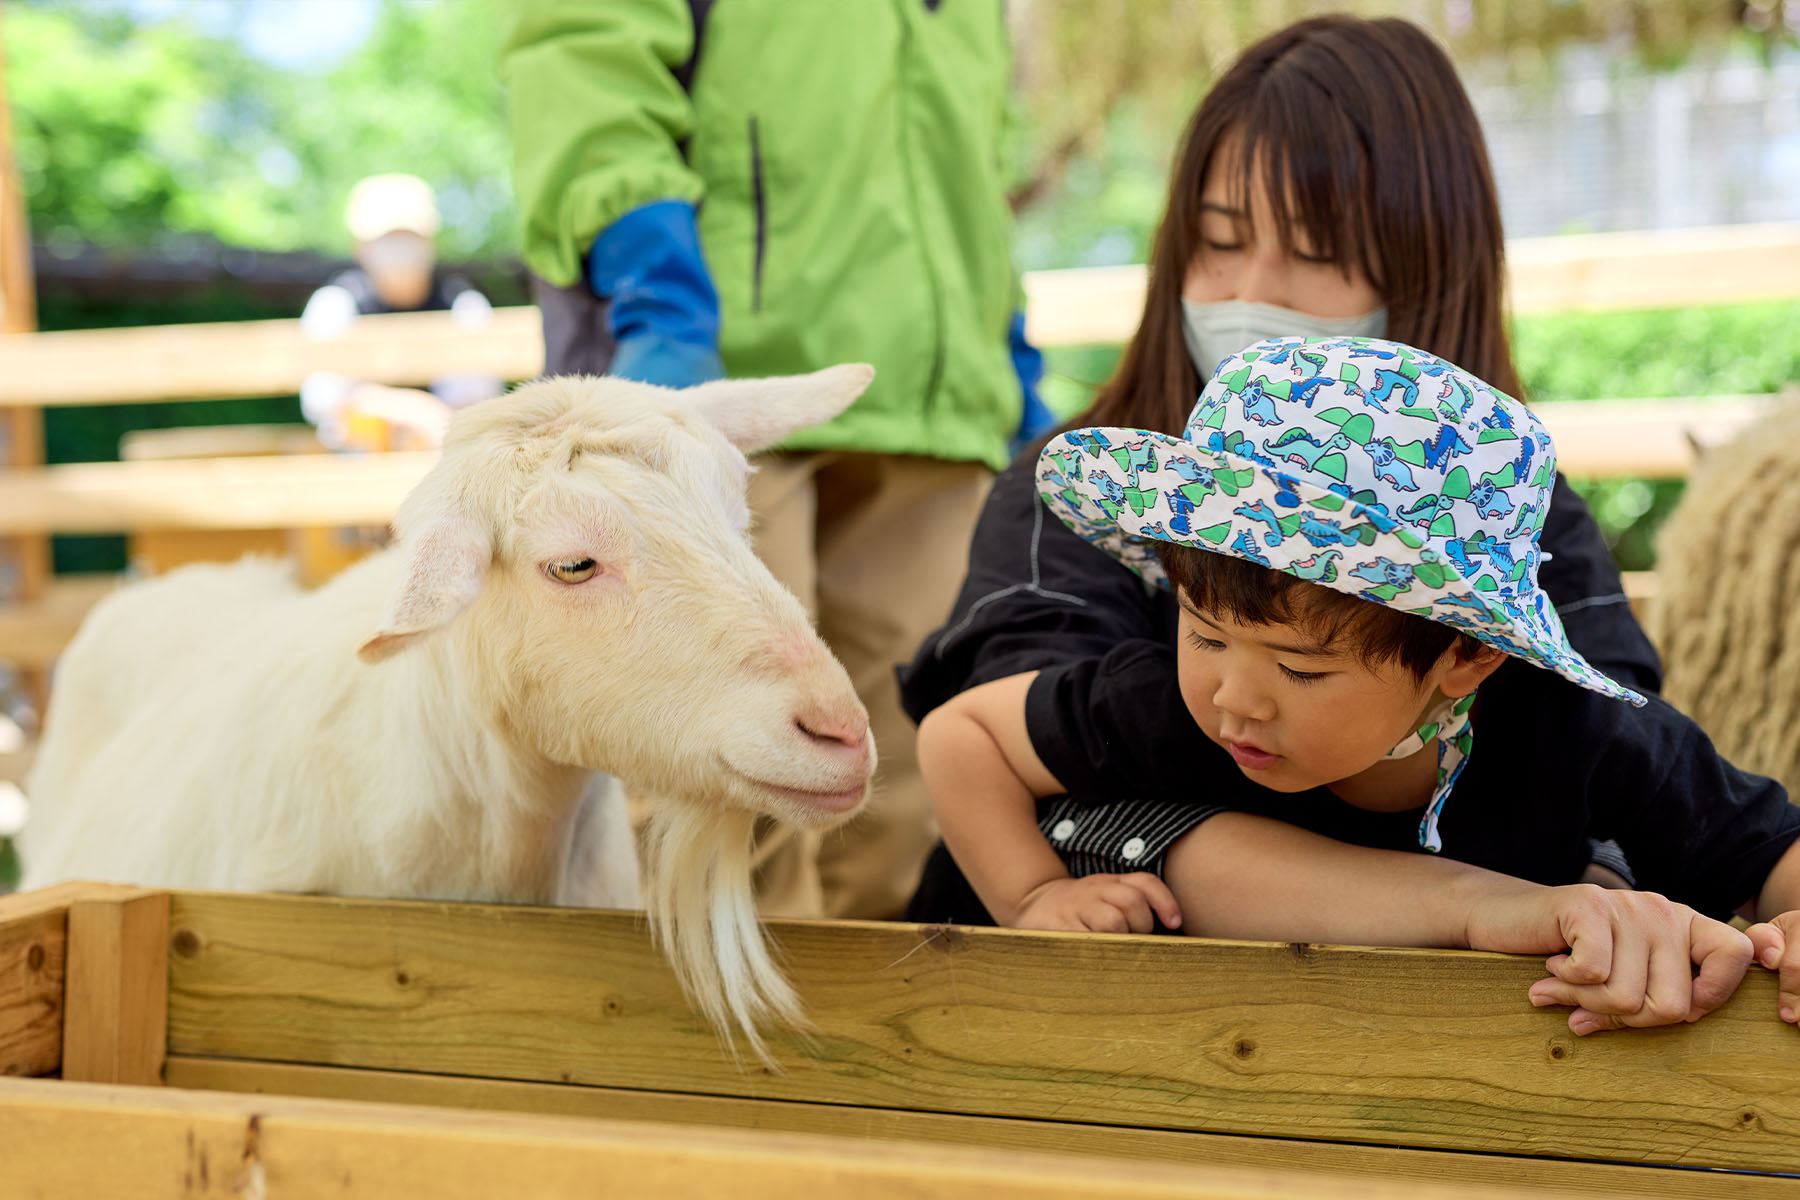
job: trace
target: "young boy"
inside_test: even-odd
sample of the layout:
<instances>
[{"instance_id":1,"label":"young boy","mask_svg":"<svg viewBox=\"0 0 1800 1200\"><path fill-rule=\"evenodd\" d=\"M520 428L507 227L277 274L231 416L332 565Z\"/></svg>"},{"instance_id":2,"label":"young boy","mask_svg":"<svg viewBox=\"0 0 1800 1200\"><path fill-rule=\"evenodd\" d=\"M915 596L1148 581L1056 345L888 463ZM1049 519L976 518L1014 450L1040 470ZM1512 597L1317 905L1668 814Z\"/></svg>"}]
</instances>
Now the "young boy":
<instances>
[{"instance_id":1,"label":"young boy","mask_svg":"<svg viewBox=\"0 0 1800 1200\"><path fill-rule=\"evenodd\" d=\"M1780 1016L1791 1022L1800 1003L1800 952L1784 960L1786 940L1800 935L1800 815L1774 782L1736 771L1685 716L1613 683L1572 650L1535 578L1555 452L1530 412L1463 371L1415 348L1368 338L1266 340L1226 360L1204 390L1182 437L1127 429L1079 429L1052 440L1039 459L1039 493L1061 521L1156 585L1175 588L1183 613L1177 646L1124 645L1106 659L1004 679L971 690L930 714L920 728L920 758L949 853L930 866L915 914L1041 928L1150 931L1156 924L1209 935L1454 946L1554 954L1532 1002L1575 1005L1574 1032L1695 1019L1728 998L1752 958L1782 970ZM1606 892L1580 884L1594 838L1619 842L1643 892ZM1249 822L1270 855L1224 860L1206 853L1208 827ZM1266 866L1305 841L1315 866L1304 878ZM1720 922L1743 905L1759 920L1745 937ZM1320 861L1320 834L1337 847Z\"/></svg>"}]
</instances>

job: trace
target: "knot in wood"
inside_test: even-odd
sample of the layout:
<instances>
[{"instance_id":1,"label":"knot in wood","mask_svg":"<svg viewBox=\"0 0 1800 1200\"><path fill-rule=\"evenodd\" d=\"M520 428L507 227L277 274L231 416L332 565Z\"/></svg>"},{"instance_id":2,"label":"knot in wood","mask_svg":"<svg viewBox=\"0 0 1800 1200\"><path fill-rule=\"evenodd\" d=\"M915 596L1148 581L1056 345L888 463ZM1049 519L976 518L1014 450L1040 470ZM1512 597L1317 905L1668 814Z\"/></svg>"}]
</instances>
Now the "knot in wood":
<instances>
[{"instance_id":1,"label":"knot in wood","mask_svg":"<svg viewBox=\"0 0 1800 1200\"><path fill-rule=\"evenodd\" d=\"M192 958L198 955L201 949L201 938L192 929L178 929L172 936L171 947L174 953L181 957Z\"/></svg>"},{"instance_id":2,"label":"knot in wood","mask_svg":"<svg viewBox=\"0 0 1800 1200\"><path fill-rule=\"evenodd\" d=\"M1254 1042L1247 1039L1240 1038L1233 1043L1232 1052L1238 1059L1248 1059L1254 1055L1257 1048Z\"/></svg>"},{"instance_id":3,"label":"knot in wood","mask_svg":"<svg viewBox=\"0 0 1800 1200\"><path fill-rule=\"evenodd\" d=\"M46 957L45 951L41 945L34 943L28 948L26 956L26 966L29 971L36 972L43 968Z\"/></svg>"}]
</instances>

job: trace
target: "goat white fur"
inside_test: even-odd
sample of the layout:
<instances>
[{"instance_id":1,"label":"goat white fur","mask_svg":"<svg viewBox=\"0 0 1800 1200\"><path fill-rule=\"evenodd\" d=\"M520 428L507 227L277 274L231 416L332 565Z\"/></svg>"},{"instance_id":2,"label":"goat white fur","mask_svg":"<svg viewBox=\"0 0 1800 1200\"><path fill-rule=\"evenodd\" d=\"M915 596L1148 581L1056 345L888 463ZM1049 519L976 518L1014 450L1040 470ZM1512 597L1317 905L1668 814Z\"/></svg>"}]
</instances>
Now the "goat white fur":
<instances>
[{"instance_id":1,"label":"goat white fur","mask_svg":"<svg viewBox=\"0 0 1800 1200\"><path fill-rule=\"evenodd\" d=\"M865 802L875 757L864 708L797 602L749 549L745 453L838 413L867 387L873 369L852 364L790 379L726 381L678 392L611 379L550 378L463 411L452 425L442 459L404 501L395 546L309 594L295 588L284 565L266 560L187 568L121 591L95 609L61 661L21 845L28 887L76 877L176 886L639 908L638 865L617 781L659 797L649 841L649 910L660 941L694 1002L722 1032L734 1024L766 1058L756 1026L771 1020L799 1023L799 1003L763 944L748 879L752 824L762 812L813 829L845 821Z\"/></svg>"}]
</instances>

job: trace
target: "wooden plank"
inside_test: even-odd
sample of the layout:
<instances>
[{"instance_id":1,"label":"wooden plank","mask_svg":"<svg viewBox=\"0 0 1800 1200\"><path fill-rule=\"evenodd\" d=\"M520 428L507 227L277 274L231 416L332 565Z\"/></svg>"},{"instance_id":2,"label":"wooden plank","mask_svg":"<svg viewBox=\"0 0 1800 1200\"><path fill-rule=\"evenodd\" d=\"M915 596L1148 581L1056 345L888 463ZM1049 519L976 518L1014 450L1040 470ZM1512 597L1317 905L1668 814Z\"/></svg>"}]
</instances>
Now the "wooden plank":
<instances>
[{"instance_id":1,"label":"wooden plank","mask_svg":"<svg viewBox=\"0 0 1800 1200\"><path fill-rule=\"evenodd\" d=\"M370 382L418 386L447 375L469 373L520 381L541 374L543 358L540 317L534 307L499 308L485 325L475 330L440 312L379 314L361 317L343 336L325 340L307 339L295 319L206 323L121 329L62 331L13 340L0 339L0 406L30 402L52 406L295 394L306 376L315 371L337 372Z\"/></svg>"},{"instance_id":2,"label":"wooden plank","mask_svg":"<svg viewBox=\"0 0 1800 1200\"><path fill-rule=\"evenodd\" d=\"M1800 222L1774 223L1515 239L1506 247L1513 312L1525 314L1719 305L1800 298Z\"/></svg>"},{"instance_id":3,"label":"wooden plank","mask_svg":"<svg viewBox=\"0 0 1800 1200\"><path fill-rule=\"evenodd\" d=\"M4 50L0 45L0 339L29 335L36 327L36 303L25 200L12 150L10 114L6 98ZM0 605L35 602L43 596L51 570L49 539L42 536L0 537ZM0 410L0 472L44 463L42 413L27 396L20 405ZM17 682L34 715L40 720L47 701L48 678L40 671L26 666Z\"/></svg>"},{"instance_id":4,"label":"wooden plank","mask_svg":"<svg viewBox=\"0 0 1800 1200\"><path fill-rule=\"evenodd\" d=\"M151 462L73 464L0 474L0 534L20 532L96 533L163 529L202 530L278 529L312 525L381 525L389 522L403 497L435 461L435 453L416 452L353 456L315 455Z\"/></svg>"},{"instance_id":5,"label":"wooden plank","mask_svg":"<svg viewBox=\"0 0 1800 1200\"><path fill-rule=\"evenodd\" d=\"M0 1075L36 1075L58 1071L62 1062L68 910L77 901L117 897L127 890L112 885L75 881L0 897Z\"/></svg>"},{"instance_id":6,"label":"wooden plank","mask_svg":"<svg viewBox=\"0 0 1800 1200\"><path fill-rule=\"evenodd\" d=\"M642 1121L1121 1158L1134 1161L1277 1169L1335 1175L1517 1188L1525 1192L1577 1190L1598 1195L1639 1197L1648 1193L1697 1200L1750 1200L1797 1195L1800 1183L1765 1176L1302 1141L878 1109L862 1107L536 1083L178 1056L168 1059L165 1080L172 1087Z\"/></svg>"},{"instance_id":7,"label":"wooden plank","mask_svg":"<svg viewBox=\"0 0 1800 1200\"><path fill-rule=\"evenodd\" d=\"M320 341L303 338L296 320L215 323L133 329L72 331L0 340L0 407L142 402L293 393L312 370L335 371L375 382L417 386L444 374L471 372L513 380L533 378L542 370L541 326L535 309L523 306L497 309L488 325L472 331L440 313L364 316L342 338ZM1515 240L1508 245L1514 311L1522 313L1716 304L1800 296L1800 222ZM1145 272L1140 265L1025 273L1029 335L1040 347L1122 343L1134 331L1143 307Z\"/></svg>"},{"instance_id":8,"label":"wooden plank","mask_svg":"<svg viewBox=\"0 0 1800 1200\"><path fill-rule=\"evenodd\" d=\"M1800 298L1800 221L1670 230L1512 239L1507 246L1511 307L1516 315L1717 305ZM1133 335L1143 312L1147 274L1142 265L1025 272L1027 335L1039 347L1122 344Z\"/></svg>"},{"instance_id":9,"label":"wooden plank","mask_svg":"<svg viewBox=\"0 0 1800 1200\"><path fill-rule=\"evenodd\" d=\"M28 668L47 668L72 639L89 610L119 585L119 577L108 574L99 576L65 576L54 581L43 599L34 603L0 607L0 659Z\"/></svg>"},{"instance_id":10,"label":"wooden plank","mask_svg":"<svg viewBox=\"0 0 1800 1200\"><path fill-rule=\"evenodd\" d=\"M1694 1026L1576 1040L1558 1012L1531 1009L1523 995L1542 970L1539 960L1441 951L1345 949L830 922L771 923L818 1033L773 1038L786 1072L740 1071L686 1005L637 916L597 912L276 896L176 893L168 1043L173 1053L1038 1119L1632 1162L1800 1171L1800 1044L1774 1016L1774 978L1757 970L1728 1006Z\"/></svg>"},{"instance_id":11,"label":"wooden plank","mask_svg":"<svg viewBox=\"0 0 1800 1200\"><path fill-rule=\"evenodd\" d=\"M52 531L70 533L163 529L273 529L312 525L383 524L435 459L429 452L344 456L323 455L77 464L0 474L0 534ZM1562 469L1576 476L1638 475L1675 477L1685 474L1694 458L1693 440L1709 443L1732 434L1782 401L1776 397L1732 397L1709 401L1627 401L1541 405L1538 409L1558 446Z\"/></svg>"},{"instance_id":12,"label":"wooden plank","mask_svg":"<svg viewBox=\"0 0 1800 1200\"><path fill-rule=\"evenodd\" d=\"M283 455L326 452L310 425L276 424L253 424L249 425L191 426L128 431L119 438L119 459L130 461Z\"/></svg>"},{"instance_id":13,"label":"wooden plank","mask_svg":"<svg viewBox=\"0 0 1800 1200\"><path fill-rule=\"evenodd\" d=\"M68 910L66 1002L64 1016L62 1075L67 1080L148 1085L160 1083L166 1040L169 924L169 893L125 888L112 897L75 899Z\"/></svg>"},{"instance_id":14,"label":"wooden plank","mask_svg":"<svg viewBox=\"0 0 1800 1200\"><path fill-rule=\"evenodd\" d=\"M1728 441L1750 423L1797 399L1781 394L1665 400L1659 399L1550 402L1531 406L1553 439L1563 473L1578 477L1611 478L1630 476L1673 479L1686 477L1701 452Z\"/></svg>"},{"instance_id":15,"label":"wooden plank","mask_svg":"<svg viewBox=\"0 0 1800 1200\"><path fill-rule=\"evenodd\" d=\"M0 1076L51 1074L60 1068L62 1054L67 906L43 905L39 902L16 904L10 917L0 908ZM0 906L20 897L0 898Z\"/></svg>"},{"instance_id":16,"label":"wooden plank","mask_svg":"<svg viewBox=\"0 0 1800 1200\"><path fill-rule=\"evenodd\" d=\"M787 1133L686 1127L161 1089L110 1088L50 1081L0 1080L0 1124L10 1132L5 1185L16 1195L360 1197L430 1196L453 1200L507 1196L543 1198L731 1196L740 1200L791 1200L794 1195L856 1196L861 1200L1052 1200L1059 1197L1131 1200L1185 1197L1213 1200L1296 1200L1314 1197L1474 1200L1545 1193L1393 1180L1335 1179L1289 1172L1168 1165L972 1148L887 1143Z\"/></svg>"}]
</instances>

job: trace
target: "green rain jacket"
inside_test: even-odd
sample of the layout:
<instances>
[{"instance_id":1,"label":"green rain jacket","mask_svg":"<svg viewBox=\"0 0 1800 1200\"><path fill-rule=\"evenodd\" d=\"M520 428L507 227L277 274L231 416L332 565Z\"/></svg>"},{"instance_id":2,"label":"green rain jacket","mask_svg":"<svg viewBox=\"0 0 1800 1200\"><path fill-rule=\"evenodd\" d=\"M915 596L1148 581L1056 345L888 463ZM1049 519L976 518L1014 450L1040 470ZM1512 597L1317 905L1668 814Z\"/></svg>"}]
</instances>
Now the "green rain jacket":
<instances>
[{"instance_id":1,"label":"green rain jacket","mask_svg":"<svg viewBox=\"0 0 1800 1200\"><path fill-rule=\"evenodd\" d=\"M548 282L564 287L580 279L591 242L613 221L643 204L677 198L698 204L701 244L721 302L720 353L729 375L749 377L802 372L845 361L867 361L878 368L872 388L842 416L792 437L783 447L917 454L1005 466L1008 439L1019 423L1023 396L1008 351L1008 324L1020 296L1009 260L1010 217L997 164L1010 59L1000 4L986 0L512 0L513 24L505 49L526 264Z\"/></svg>"}]
</instances>

